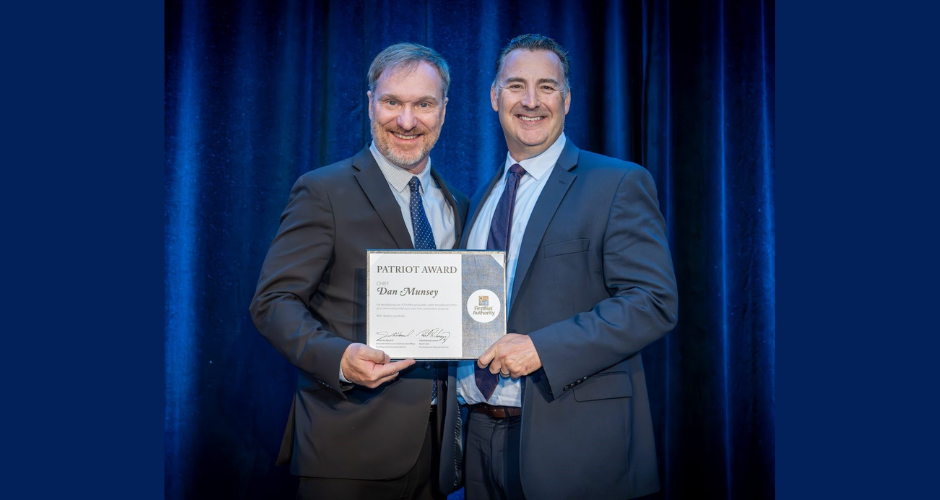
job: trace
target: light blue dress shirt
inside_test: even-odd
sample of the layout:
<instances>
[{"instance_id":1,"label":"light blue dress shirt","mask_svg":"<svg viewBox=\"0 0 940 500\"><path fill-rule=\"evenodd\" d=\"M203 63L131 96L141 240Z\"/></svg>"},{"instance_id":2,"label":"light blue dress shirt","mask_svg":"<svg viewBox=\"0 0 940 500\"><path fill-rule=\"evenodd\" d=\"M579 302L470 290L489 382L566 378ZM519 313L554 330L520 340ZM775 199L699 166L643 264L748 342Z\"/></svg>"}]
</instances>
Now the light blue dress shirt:
<instances>
[{"instance_id":1,"label":"light blue dress shirt","mask_svg":"<svg viewBox=\"0 0 940 500\"><path fill-rule=\"evenodd\" d=\"M455 226L453 209L447 201L443 192L431 176L431 160L429 156L427 165L417 177L421 185L420 190L425 211L433 233L437 249L450 250L455 246ZM400 207L403 219L411 237L414 243L414 234L410 212L410 189L408 184L414 175L410 172L393 164L380 153L373 142L370 146L370 150L387 181Z\"/></svg>"},{"instance_id":2,"label":"light blue dress shirt","mask_svg":"<svg viewBox=\"0 0 940 500\"><path fill-rule=\"evenodd\" d=\"M456 242L455 229L455 221L453 209L446 199L445 194L430 175L431 167L431 160L429 156L427 165L417 176L421 184L420 190L425 211L433 233L436 247L445 250L453 249ZM378 151L374 142L370 145L370 151L383 174L401 210L402 217L414 243L414 232L410 212L410 192L409 183L414 174L393 164ZM345 377L340 367L340 380L344 383L350 383Z\"/></svg>"},{"instance_id":3,"label":"light blue dress shirt","mask_svg":"<svg viewBox=\"0 0 940 500\"><path fill-rule=\"evenodd\" d=\"M566 138L563 132L558 139L543 153L535 157L519 162L515 161L508 152L504 166L502 180L496 185L483 205L468 238L467 249L485 249L494 212L505 187L505 179L509 168L518 162L526 171L517 189L509 244L507 251L507 317L509 313L508 306L511 302L511 296L521 244L532 211L566 143ZM457 392L458 401L462 404L486 403L499 406L522 406L522 389L521 380L500 377L498 385L489 400L484 400L483 396L476 385L474 374L475 361L459 361L457 368L458 387Z\"/></svg>"}]
</instances>

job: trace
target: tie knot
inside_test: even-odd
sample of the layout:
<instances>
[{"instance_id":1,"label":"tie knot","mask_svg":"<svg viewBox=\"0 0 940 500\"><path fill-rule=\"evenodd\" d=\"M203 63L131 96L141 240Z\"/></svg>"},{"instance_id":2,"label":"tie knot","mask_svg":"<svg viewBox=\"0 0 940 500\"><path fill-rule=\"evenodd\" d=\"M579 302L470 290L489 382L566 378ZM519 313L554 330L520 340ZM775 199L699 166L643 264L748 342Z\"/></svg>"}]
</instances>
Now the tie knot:
<instances>
[{"instance_id":1,"label":"tie knot","mask_svg":"<svg viewBox=\"0 0 940 500\"><path fill-rule=\"evenodd\" d=\"M521 177L526 173L525 169L518 164L515 164L510 167L509 172L514 175Z\"/></svg>"},{"instance_id":2,"label":"tie knot","mask_svg":"<svg viewBox=\"0 0 940 500\"><path fill-rule=\"evenodd\" d=\"M415 176L410 179L409 183L408 183L412 192L418 192L421 184L419 178Z\"/></svg>"}]
</instances>

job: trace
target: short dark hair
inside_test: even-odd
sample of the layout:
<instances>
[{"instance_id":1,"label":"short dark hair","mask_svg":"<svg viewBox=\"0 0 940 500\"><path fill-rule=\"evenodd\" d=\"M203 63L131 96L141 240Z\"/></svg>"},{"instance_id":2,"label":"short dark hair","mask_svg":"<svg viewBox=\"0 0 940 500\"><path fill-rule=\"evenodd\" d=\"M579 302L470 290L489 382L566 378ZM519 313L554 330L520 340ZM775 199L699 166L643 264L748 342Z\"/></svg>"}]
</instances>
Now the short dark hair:
<instances>
[{"instance_id":1,"label":"short dark hair","mask_svg":"<svg viewBox=\"0 0 940 500\"><path fill-rule=\"evenodd\" d=\"M444 58L438 53L432 49L418 44L410 43L400 43L387 47L375 57L368 70L368 76L369 90L374 92L375 84L386 69L403 67L412 69L422 62L426 62L435 67L441 77L443 93L446 98L450 82L449 66Z\"/></svg>"},{"instance_id":2,"label":"short dark hair","mask_svg":"<svg viewBox=\"0 0 940 500\"><path fill-rule=\"evenodd\" d=\"M569 74L569 63L567 51L553 39L540 34L525 34L513 38L501 51L496 61L496 71L494 76L493 87L497 87L497 82L500 73L503 68L505 59L510 52L519 49L534 51L544 50L553 52L557 55L561 62L563 70L565 82L565 94L570 89Z\"/></svg>"}]
</instances>

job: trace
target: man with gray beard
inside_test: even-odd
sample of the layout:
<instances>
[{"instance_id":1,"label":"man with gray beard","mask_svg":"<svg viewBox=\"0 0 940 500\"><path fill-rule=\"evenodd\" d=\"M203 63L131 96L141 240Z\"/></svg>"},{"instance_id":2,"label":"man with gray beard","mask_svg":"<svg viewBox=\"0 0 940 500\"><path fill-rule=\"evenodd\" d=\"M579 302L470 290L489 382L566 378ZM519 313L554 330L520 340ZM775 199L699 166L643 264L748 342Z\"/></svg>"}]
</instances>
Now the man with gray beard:
<instances>
[{"instance_id":1,"label":"man with gray beard","mask_svg":"<svg viewBox=\"0 0 940 500\"><path fill-rule=\"evenodd\" d=\"M297 498L443 498L454 489L452 481L439 485L440 413L436 411L437 401L446 397L446 368L409 359L392 362L387 353L365 346L366 302L366 249L453 249L460 240L469 199L446 183L432 167L430 156L444 122L450 78L447 62L434 50L415 44L396 44L379 53L370 66L368 96L372 143L353 157L303 174L294 184L277 233L265 259L250 310L257 329L298 371L298 381L278 460L300 478ZM445 471L451 478L453 463Z\"/></svg>"}]
</instances>

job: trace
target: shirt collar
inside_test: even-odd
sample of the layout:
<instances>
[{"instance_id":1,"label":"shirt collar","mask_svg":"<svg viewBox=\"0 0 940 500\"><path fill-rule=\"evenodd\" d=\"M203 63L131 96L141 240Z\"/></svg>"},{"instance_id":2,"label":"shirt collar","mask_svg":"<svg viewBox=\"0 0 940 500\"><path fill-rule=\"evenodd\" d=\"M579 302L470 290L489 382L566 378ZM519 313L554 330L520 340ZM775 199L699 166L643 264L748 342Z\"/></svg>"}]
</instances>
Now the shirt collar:
<instances>
[{"instance_id":1,"label":"shirt collar","mask_svg":"<svg viewBox=\"0 0 940 500\"><path fill-rule=\"evenodd\" d=\"M403 192L408 188L408 184L412 177L418 177L423 193L431 183L431 159L429 156L427 164L420 174L415 175L404 169L394 164L378 151L373 141L370 145L370 151L384 175L388 183L398 192Z\"/></svg>"},{"instance_id":2,"label":"shirt collar","mask_svg":"<svg viewBox=\"0 0 940 500\"><path fill-rule=\"evenodd\" d=\"M550 171L557 161L566 143L566 137L563 132L549 148L537 156L518 162L515 161L507 151L506 162L504 166L504 175L512 165L518 163L524 168L526 172L537 180Z\"/></svg>"}]
</instances>

